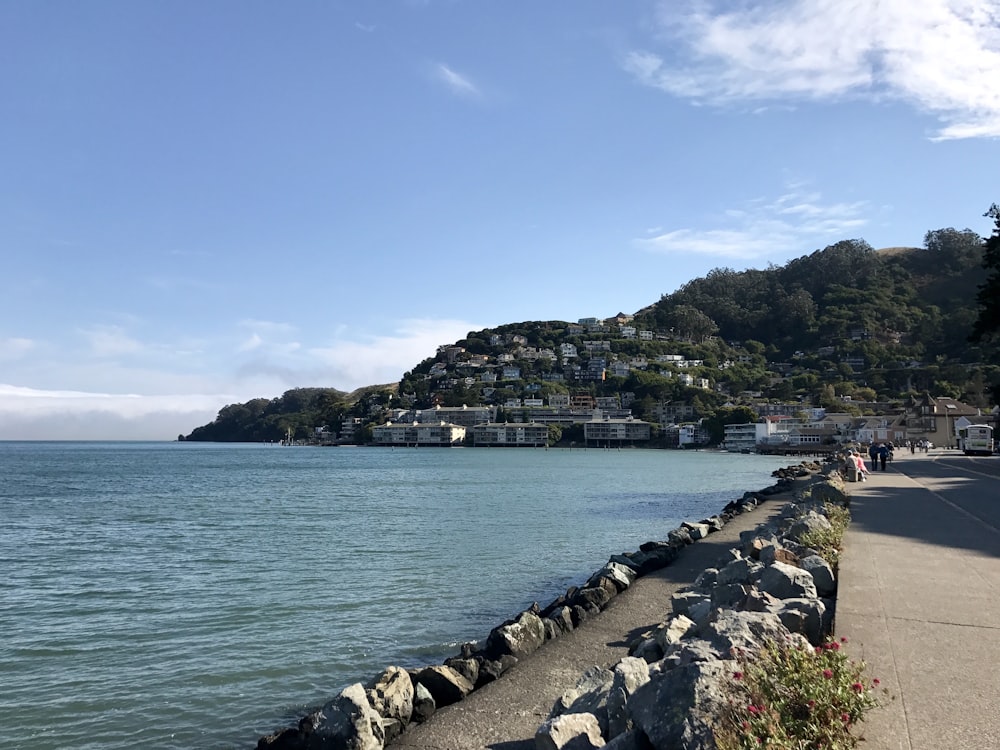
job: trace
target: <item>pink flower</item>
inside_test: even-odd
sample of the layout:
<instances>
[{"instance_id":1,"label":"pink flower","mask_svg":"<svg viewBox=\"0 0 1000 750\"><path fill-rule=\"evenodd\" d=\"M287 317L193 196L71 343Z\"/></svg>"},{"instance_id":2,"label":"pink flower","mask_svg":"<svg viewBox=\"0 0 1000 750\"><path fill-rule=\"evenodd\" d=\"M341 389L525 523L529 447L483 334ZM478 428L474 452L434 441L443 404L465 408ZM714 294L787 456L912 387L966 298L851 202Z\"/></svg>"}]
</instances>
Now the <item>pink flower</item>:
<instances>
[{"instance_id":1,"label":"pink flower","mask_svg":"<svg viewBox=\"0 0 1000 750\"><path fill-rule=\"evenodd\" d=\"M843 723L850 723L850 717L848 713L842 713L841 715L841 719Z\"/></svg>"},{"instance_id":2,"label":"pink flower","mask_svg":"<svg viewBox=\"0 0 1000 750\"><path fill-rule=\"evenodd\" d=\"M743 673L740 671L737 671L733 672L733 678L736 680L741 680L743 677Z\"/></svg>"},{"instance_id":3,"label":"pink flower","mask_svg":"<svg viewBox=\"0 0 1000 750\"><path fill-rule=\"evenodd\" d=\"M864 687L862 683L858 682L852 683L852 688L855 692L860 693L864 692Z\"/></svg>"},{"instance_id":4,"label":"pink flower","mask_svg":"<svg viewBox=\"0 0 1000 750\"><path fill-rule=\"evenodd\" d=\"M809 700L807 704L808 708L811 709L815 708L816 704L816 700Z\"/></svg>"},{"instance_id":5,"label":"pink flower","mask_svg":"<svg viewBox=\"0 0 1000 750\"><path fill-rule=\"evenodd\" d=\"M824 669L822 673L824 678L829 679L833 678L833 674L832 670L828 669Z\"/></svg>"},{"instance_id":6,"label":"pink flower","mask_svg":"<svg viewBox=\"0 0 1000 750\"><path fill-rule=\"evenodd\" d=\"M823 653L823 649L821 646L817 646L816 648L815 646L815 652L818 656L819 655Z\"/></svg>"},{"instance_id":7,"label":"pink flower","mask_svg":"<svg viewBox=\"0 0 1000 750\"><path fill-rule=\"evenodd\" d=\"M747 709L752 715L756 715L759 714L759 710L757 706L750 704Z\"/></svg>"},{"instance_id":8,"label":"pink flower","mask_svg":"<svg viewBox=\"0 0 1000 750\"><path fill-rule=\"evenodd\" d=\"M840 649L840 644L837 642L831 642L830 644L830 648L835 651L839 651Z\"/></svg>"},{"instance_id":9,"label":"pink flower","mask_svg":"<svg viewBox=\"0 0 1000 750\"><path fill-rule=\"evenodd\" d=\"M880 685L880 681L878 678L874 678L872 681L873 686L877 687Z\"/></svg>"},{"instance_id":10,"label":"pink flower","mask_svg":"<svg viewBox=\"0 0 1000 750\"><path fill-rule=\"evenodd\" d=\"M840 642L845 644L848 642L848 638L846 636L840 638Z\"/></svg>"}]
</instances>

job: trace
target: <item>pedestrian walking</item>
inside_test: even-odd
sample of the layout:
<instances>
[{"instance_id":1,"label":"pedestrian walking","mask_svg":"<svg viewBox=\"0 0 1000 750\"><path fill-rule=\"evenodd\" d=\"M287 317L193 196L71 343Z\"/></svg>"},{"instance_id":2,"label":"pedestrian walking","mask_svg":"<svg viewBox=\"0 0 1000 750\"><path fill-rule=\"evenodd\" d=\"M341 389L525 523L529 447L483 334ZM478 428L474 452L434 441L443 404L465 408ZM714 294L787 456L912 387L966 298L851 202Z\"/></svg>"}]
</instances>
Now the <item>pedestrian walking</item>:
<instances>
[{"instance_id":1,"label":"pedestrian walking","mask_svg":"<svg viewBox=\"0 0 1000 750\"><path fill-rule=\"evenodd\" d=\"M878 452L878 456L880 464L880 468L883 473L886 469L886 464L890 453L889 448L885 443L879 444Z\"/></svg>"},{"instance_id":2,"label":"pedestrian walking","mask_svg":"<svg viewBox=\"0 0 1000 750\"><path fill-rule=\"evenodd\" d=\"M878 446L873 442L870 446L868 453L871 461L872 467L872 471L878 470Z\"/></svg>"}]
</instances>

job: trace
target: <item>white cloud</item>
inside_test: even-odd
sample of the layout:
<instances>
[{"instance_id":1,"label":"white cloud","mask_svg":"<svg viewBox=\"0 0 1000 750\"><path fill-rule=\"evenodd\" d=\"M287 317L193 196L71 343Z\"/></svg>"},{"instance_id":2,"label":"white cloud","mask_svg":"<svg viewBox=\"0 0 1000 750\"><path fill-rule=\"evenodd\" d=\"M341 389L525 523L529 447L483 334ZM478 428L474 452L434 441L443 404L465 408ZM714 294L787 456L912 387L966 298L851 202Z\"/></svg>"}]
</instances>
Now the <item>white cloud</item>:
<instances>
[{"instance_id":1,"label":"white cloud","mask_svg":"<svg viewBox=\"0 0 1000 750\"><path fill-rule=\"evenodd\" d=\"M716 103L788 99L823 100L852 97L901 99L938 116L945 123L938 138L1000 137L1000 87L995 86L1000 63L1000 6L991 0L884 0L868 3L846 3L841 0L787 0L740 3L735 9L722 11L717 0L693 0L684 6L676 0L663 0L659 15L665 53L635 50L624 59L624 67L643 83L679 96Z\"/></svg>"},{"instance_id":2,"label":"white cloud","mask_svg":"<svg viewBox=\"0 0 1000 750\"><path fill-rule=\"evenodd\" d=\"M365 385L389 383L398 381L404 373L428 357L434 356L439 345L452 343L465 337L467 333L485 327L460 320L435 320L413 319L400 322L393 334L364 337L360 340L343 338L341 333L330 345L314 349L309 352L322 361L328 369L331 378L338 388L351 389Z\"/></svg>"},{"instance_id":3,"label":"white cloud","mask_svg":"<svg viewBox=\"0 0 1000 750\"><path fill-rule=\"evenodd\" d=\"M18 337L10 337L12 338L0 339L0 361L11 361L23 358L25 356L36 347L36 342L30 339Z\"/></svg>"},{"instance_id":4,"label":"white cloud","mask_svg":"<svg viewBox=\"0 0 1000 750\"><path fill-rule=\"evenodd\" d=\"M88 342L93 354L100 357L111 357L139 352L143 349L142 344L128 335L123 327L112 325L102 325L82 330L81 333Z\"/></svg>"},{"instance_id":5,"label":"white cloud","mask_svg":"<svg viewBox=\"0 0 1000 750\"><path fill-rule=\"evenodd\" d=\"M749 260L782 254L790 251L803 252L832 240L845 239L867 223L863 213L868 206L864 202L823 204L821 194L795 190L768 202L760 200L749 202L745 208L723 211L725 227L705 229L681 228L635 240L638 246L652 253L691 253Z\"/></svg>"},{"instance_id":6,"label":"white cloud","mask_svg":"<svg viewBox=\"0 0 1000 750\"><path fill-rule=\"evenodd\" d=\"M455 93L462 96L480 96L480 91L471 80L455 71L445 64L440 63L434 66L434 72L436 77L443 82Z\"/></svg>"}]
</instances>

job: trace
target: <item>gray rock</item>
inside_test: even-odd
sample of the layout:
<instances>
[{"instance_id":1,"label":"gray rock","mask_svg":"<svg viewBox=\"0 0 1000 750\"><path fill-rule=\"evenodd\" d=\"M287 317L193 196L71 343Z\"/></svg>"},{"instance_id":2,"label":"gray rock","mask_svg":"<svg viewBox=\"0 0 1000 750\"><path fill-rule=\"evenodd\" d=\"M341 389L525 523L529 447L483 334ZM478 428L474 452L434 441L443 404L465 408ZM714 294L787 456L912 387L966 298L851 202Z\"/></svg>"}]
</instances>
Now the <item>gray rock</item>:
<instances>
[{"instance_id":1,"label":"gray rock","mask_svg":"<svg viewBox=\"0 0 1000 750\"><path fill-rule=\"evenodd\" d=\"M790 632L804 635L813 646L820 645L828 634L825 628L825 614L826 608L823 602L817 598L797 598L783 600L778 609L777 614L782 623Z\"/></svg>"},{"instance_id":2,"label":"gray rock","mask_svg":"<svg viewBox=\"0 0 1000 750\"><path fill-rule=\"evenodd\" d=\"M595 716L584 713L557 716L546 720L538 729L535 736L535 750L594 750L606 746Z\"/></svg>"},{"instance_id":3,"label":"gray rock","mask_svg":"<svg viewBox=\"0 0 1000 750\"><path fill-rule=\"evenodd\" d=\"M818 594L812 575L807 571L800 568L779 562L775 562L764 569L758 584L759 589L780 599L799 598L816 598Z\"/></svg>"},{"instance_id":4,"label":"gray rock","mask_svg":"<svg viewBox=\"0 0 1000 750\"><path fill-rule=\"evenodd\" d=\"M474 686L478 680L479 668L479 662L472 658L453 657L445 660L444 665L453 669L466 679L470 684Z\"/></svg>"},{"instance_id":5,"label":"gray rock","mask_svg":"<svg viewBox=\"0 0 1000 750\"><path fill-rule=\"evenodd\" d=\"M463 700L474 688L474 684L453 668L443 665L423 668L416 673L415 682L419 685L423 685L433 697L436 707L443 707Z\"/></svg>"},{"instance_id":6,"label":"gray rock","mask_svg":"<svg viewBox=\"0 0 1000 750\"><path fill-rule=\"evenodd\" d=\"M677 615L662 625L657 627L653 634L656 642L660 647L661 651L665 653L668 647L678 642L695 629L696 625L695 621L684 615Z\"/></svg>"},{"instance_id":7,"label":"gray rock","mask_svg":"<svg viewBox=\"0 0 1000 750\"><path fill-rule=\"evenodd\" d=\"M821 597L826 597L833 596L836 591L836 581L831 567L823 558L818 555L810 555L800 560L799 566L811 574L818 593Z\"/></svg>"},{"instance_id":8,"label":"gray rock","mask_svg":"<svg viewBox=\"0 0 1000 750\"><path fill-rule=\"evenodd\" d=\"M414 687L410 675L406 670L396 666L389 666L369 684L366 691L367 699L375 711L385 720L397 720L403 728L409 723L413 710Z\"/></svg>"},{"instance_id":9,"label":"gray rock","mask_svg":"<svg viewBox=\"0 0 1000 750\"><path fill-rule=\"evenodd\" d=\"M419 683L416 683L414 691L414 696L412 720L416 722L423 722L429 719L436 711L436 704L433 697L426 687Z\"/></svg>"},{"instance_id":10,"label":"gray rock","mask_svg":"<svg viewBox=\"0 0 1000 750\"><path fill-rule=\"evenodd\" d=\"M521 658L534 652L545 642L545 629L540 617L534 613L529 611L521 613L513 622L495 628L488 636L487 647L499 654L509 654L517 658Z\"/></svg>"},{"instance_id":11,"label":"gray rock","mask_svg":"<svg viewBox=\"0 0 1000 750\"><path fill-rule=\"evenodd\" d=\"M788 637L789 633L776 614L765 612L718 610L713 613L713 617L699 632L700 636L710 642L715 649L725 658L730 658L738 651L756 652L768 640L780 641Z\"/></svg>"},{"instance_id":12,"label":"gray rock","mask_svg":"<svg viewBox=\"0 0 1000 750\"><path fill-rule=\"evenodd\" d=\"M643 659L627 657L615 664L613 682L607 698L607 729L602 732L605 738L609 739L617 736L631 728L631 722L626 712L627 703L630 698L639 687L649 681L649 666Z\"/></svg>"},{"instance_id":13,"label":"gray rock","mask_svg":"<svg viewBox=\"0 0 1000 750\"><path fill-rule=\"evenodd\" d=\"M496 680L517 663L517 659L511 655L505 654L496 660L486 659L479 660L479 675L475 687L478 688Z\"/></svg>"},{"instance_id":14,"label":"gray rock","mask_svg":"<svg viewBox=\"0 0 1000 750\"><path fill-rule=\"evenodd\" d=\"M741 608L747 597L750 587L749 585L738 584L734 584L720 585L713 589L711 595L711 603L714 608L724 607L729 608Z\"/></svg>"},{"instance_id":15,"label":"gray rock","mask_svg":"<svg viewBox=\"0 0 1000 750\"><path fill-rule=\"evenodd\" d=\"M683 522L682 527L689 535L695 541L705 538L711 533L711 528L706 524L687 522Z\"/></svg>"},{"instance_id":16,"label":"gray rock","mask_svg":"<svg viewBox=\"0 0 1000 750\"><path fill-rule=\"evenodd\" d=\"M571 609L567 606L562 606L551 613L548 619L552 621L561 632L566 633L573 630L573 622Z\"/></svg>"},{"instance_id":17,"label":"gray rock","mask_svg":"<svg viewBox=\"0 0 1000 750\"><path fill-rule=\"evenodd\" d=\"M824 516L814 511L810 511L794 522L785 534L785 536L797 542L801 543L804 536L808 533L829 530L831 527L829 520Z\"/></svg>"},{"instance_id":18,"label":"gray rock","mask_svg":"<svg viewBox=\"0 0 1000 750\"><path fill-rule=\"evenodd\" d=\"M681 615L686 614L695 604L709 600L705 593L695 591L684 591L674 593L671 598L671 610L676 615Z\"/></svg>"},{"instance_id":19,"label":"gray rock","mask_svg":"<svg viewBox=\"0 0 1000 750\"><path fill-rule=\"evenodd\" d=\"M309 750L324 748L343 748L347 750L381 750L384 746L384 736L381 717L369 704L364 687L358 682L345 689L321 709L306 716L299 722L299 734L303 741L303 747Z\"/></svg>"},{"instance_id":20,"label":"gray rock","mask_svg":"<svg viewBox=\"0 0 1000 750\"><path fill-rule=\"evenodd\" d=\"M741 557L726 564L718 573L717 579L718 585L735 584L744 584L749 585L758 579L764 566L751 558Z\"/></svg>"},{"instance_id":21,"label":"gray rock","mask_svg":"<svg viewBox=\"0 0 1000 750\"><path fill-rule=\"evenodd\" d=\"M717 584L719 572L718 568L707 568L696 578L693 587L700 591L708 591Z\"/></svg>"},{"instance_id":22,"label":"gray rock","mask_svg":"<svg viewBox=\"0 0 1000 750\"><path fill-rule=\"evenodd\" d=\"M634 725L644 733L656 750L671 750L678 747L687 750L716 750L711 727L727 703L723 690L724 680L729 678L731 667L724 662L715 661L689 664L650 676L651 680L636 691L629 702L629 711Z\"/></svg>"}]
</instances>

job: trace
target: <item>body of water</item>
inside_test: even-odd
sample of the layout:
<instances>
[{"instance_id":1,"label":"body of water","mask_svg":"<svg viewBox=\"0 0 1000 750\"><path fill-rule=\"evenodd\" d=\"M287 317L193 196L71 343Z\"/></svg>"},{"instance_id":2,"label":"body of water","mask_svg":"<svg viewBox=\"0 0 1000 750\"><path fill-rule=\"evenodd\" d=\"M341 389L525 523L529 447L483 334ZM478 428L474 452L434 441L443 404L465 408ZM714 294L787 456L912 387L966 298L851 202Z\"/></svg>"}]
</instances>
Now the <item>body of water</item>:
<instances>
[{"instance_id":1,"label":"body of water","mask_svg":"<svg viewBox=\"0 0 1000 750\"><path fill-rule=\"evenodd\" d=\"M275 446L174 443L0 443L0 727L10 748L252 748L258 736L285 725L352 682L368 680L387 665L416 666L440 662L534 601L545 604L601 567L612 553L631 551L686 521L712 515L744 491L762 488L788 459L703 452L628 450L289 448Z\"/></svg>"}]
</instances>

